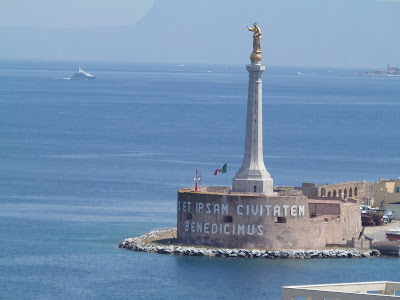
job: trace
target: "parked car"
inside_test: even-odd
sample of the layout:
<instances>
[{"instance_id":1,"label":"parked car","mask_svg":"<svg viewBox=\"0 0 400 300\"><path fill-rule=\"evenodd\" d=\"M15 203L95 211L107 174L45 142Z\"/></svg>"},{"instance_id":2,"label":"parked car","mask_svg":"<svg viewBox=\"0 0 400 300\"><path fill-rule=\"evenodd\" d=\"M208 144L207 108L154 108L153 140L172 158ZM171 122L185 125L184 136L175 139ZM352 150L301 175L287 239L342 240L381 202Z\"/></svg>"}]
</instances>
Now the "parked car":
<instances>
[{"instance_id":1,"label":"parked car","mask_svg":"<svg viewBox=\"0 0 400 300\"><path fill-rule=\"evenodd\" d=\"M364 205L360 205L360 210L362 214L365 214L372 211L372 208L370 206Z\"/></svg>"}]
</instances>

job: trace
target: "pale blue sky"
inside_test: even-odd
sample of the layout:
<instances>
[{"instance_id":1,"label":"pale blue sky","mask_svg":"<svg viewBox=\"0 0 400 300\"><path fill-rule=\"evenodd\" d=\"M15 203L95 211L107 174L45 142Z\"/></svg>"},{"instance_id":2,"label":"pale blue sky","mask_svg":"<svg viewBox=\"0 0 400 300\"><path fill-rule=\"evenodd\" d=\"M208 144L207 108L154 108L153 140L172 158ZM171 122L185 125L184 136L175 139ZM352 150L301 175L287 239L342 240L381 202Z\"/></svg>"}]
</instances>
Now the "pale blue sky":
<instances>
[{"instance_id":1,"label":"pale blue sky","mask_svg":"<svg viewBox=\"0 0 400 300\"><path fill-rule=\"evenodd\" d=\"M110 1L98 0L0 0L0 26L9 26L39 28L43 27L64 28L78 28L116 26L134 24L147 14L154 4L154 0L114 0Z\"/></svg>"},{"instance_id":2,"label":"pale blue sky","mask_svg":"<svg viewBox=\"0 0 400 300\"><path fill-rule=\"evenodd\" d=\"M383 67L388 64L400 65L400 40L398 32L400 25L400 0L255 0L251 1L231 0L115 0L111 1L93 0L70 0L66 1L50 0L0 0L0 59L53 59L146 62L247 64L251 48L251 33L247 31L246 26L257 20L263 32L262 41L263 63L271 65L306 66L362 66L368 68Z\"/></svg>"}]
</instances>

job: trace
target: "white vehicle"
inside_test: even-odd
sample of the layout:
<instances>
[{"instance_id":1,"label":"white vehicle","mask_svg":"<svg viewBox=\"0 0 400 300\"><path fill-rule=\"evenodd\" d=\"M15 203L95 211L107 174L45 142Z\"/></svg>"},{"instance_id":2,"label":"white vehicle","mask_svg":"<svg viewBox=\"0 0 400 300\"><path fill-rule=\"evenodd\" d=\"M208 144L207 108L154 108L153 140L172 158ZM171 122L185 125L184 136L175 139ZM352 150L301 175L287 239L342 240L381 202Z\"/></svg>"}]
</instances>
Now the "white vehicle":
<instances>
[{"instance_id":1,"label":"white vehicle","mask_svg":"<svg viewBox=\"0 0 400 300\"><path fill-rule=\"evenodd\" d=\"M360 209L361 213L365 213L364 214L372 211L372 208L370 206L364 205L360 205Z\"/></svg>"},{"instance_id":2,"label":"white vehicle","mask_svg":"<svg viewBox=\"0 0 400 300\"><path fill-rule=\"evenodd\" d=\"M383 218L384 224L388 224L390 221L388 216L386 215L384 215Z\"/></svg>"}]
</instances>

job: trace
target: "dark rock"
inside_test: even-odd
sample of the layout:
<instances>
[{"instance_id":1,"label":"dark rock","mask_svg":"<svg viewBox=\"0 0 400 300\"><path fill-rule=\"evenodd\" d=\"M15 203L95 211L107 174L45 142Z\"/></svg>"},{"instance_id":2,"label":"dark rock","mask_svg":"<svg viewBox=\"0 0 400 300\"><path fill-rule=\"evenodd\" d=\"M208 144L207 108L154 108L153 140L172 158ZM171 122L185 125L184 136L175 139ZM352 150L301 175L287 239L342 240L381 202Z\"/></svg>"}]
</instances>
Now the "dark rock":
<instances>
[{"instance_id":1,"label":"dark rock","mask_svg":"<svg viewBox=\"0 0 400 300\"><path fill-rule=\"evenodd\" d=\"M238 257L245 258L247 258L247 256L245 252L240 251L238 254Z\"/></svg>"}]
</instances>

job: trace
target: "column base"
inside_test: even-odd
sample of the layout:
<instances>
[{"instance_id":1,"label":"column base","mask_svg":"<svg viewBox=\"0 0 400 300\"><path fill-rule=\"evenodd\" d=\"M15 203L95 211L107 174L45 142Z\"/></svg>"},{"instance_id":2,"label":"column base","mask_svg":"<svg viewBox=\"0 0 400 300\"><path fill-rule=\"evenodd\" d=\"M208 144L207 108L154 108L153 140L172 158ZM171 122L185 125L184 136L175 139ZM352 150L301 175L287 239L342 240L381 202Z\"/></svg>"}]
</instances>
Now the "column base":
<instances>
[{"instance_id":1,"label":"column base","mask_svg":"<svg viewBox=\"0 0 400 300\"><path fill-rule=\"evenodd\" d=\"M245 179L235 178L233 179L232 190L233 192L248 193L254 193L263 194L269 196L275 196L278 194L277 193L273 191L273 180L272 178L264 179Z\"/></svg>"}]
</instances>

